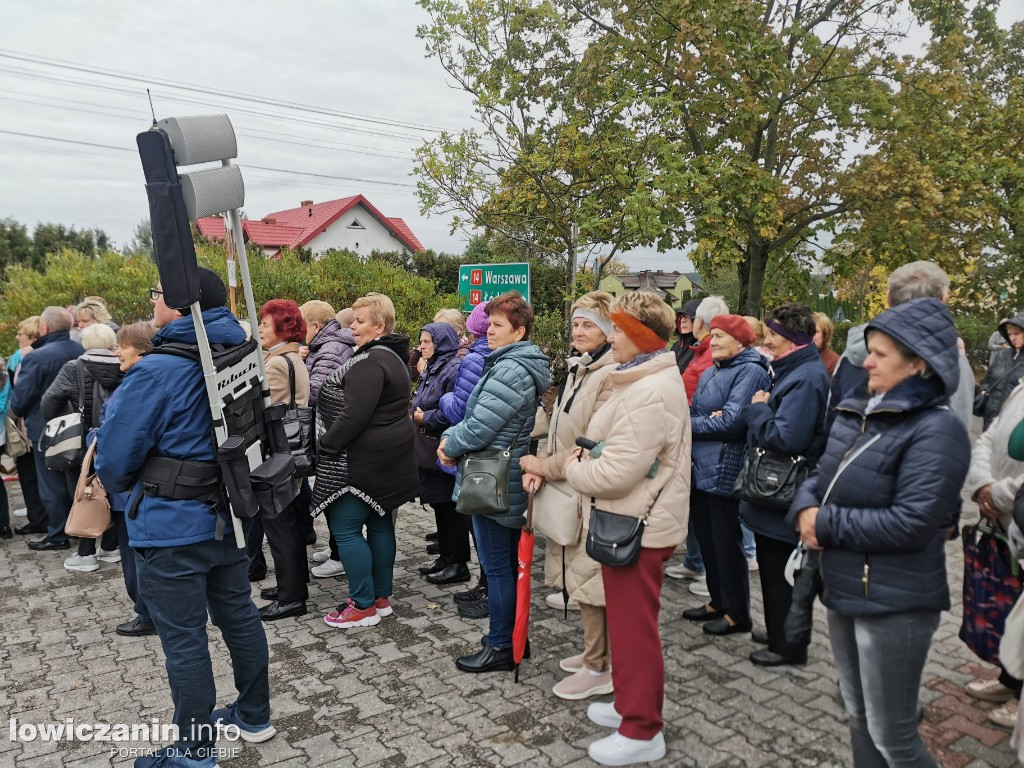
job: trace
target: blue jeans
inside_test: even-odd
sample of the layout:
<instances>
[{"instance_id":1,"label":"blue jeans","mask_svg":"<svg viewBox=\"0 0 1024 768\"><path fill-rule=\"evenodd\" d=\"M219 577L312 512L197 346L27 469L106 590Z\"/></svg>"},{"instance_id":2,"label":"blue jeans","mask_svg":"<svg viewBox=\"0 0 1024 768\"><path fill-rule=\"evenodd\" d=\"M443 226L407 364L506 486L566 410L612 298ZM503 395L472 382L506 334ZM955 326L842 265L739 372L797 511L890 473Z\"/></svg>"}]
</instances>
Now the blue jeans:
<instances>
[{"instance_id":1,"label":"blue jeans","mask_svg":"<svg viewBox=\"0 0 1024 768\"><path fill-rule=\"evenodd\" d=\"M139 590L138 581L138 574L134 551L129 545L129 540L126 523L125 511L112 509L111 511L118 537L118 548L120 552L123 576L127 593L133 602L135 612L140 619L146 622L152 622L149 612Z\"/></svg>"},{"instance_id":2,"label":"blue jeans","mask_svg":"<svg viewBox=\"0 0 1024 768\"><path fill-rule=\"evenodd\" d=\"M395 529L392 514L379 515L376 511L358 497L348 492L326 509L331 534L337 543L340 557L349 585L349 594L357 608L364 609L374 605L375 599L381 597L390 597L393 591L393 578L396 547ZM364 525L366 529L366 538L362 537Z\"/></svg>"},{"instance_id":3,"label":"blue jeans","mask_svg":"<svg viewBox=\"0 0 1024 768\"><path fill-rule=\"evenodd\" d=\"M246 550L237 548L229 529L222 541L211 540L184 546L139 548L135 550L140 592L155 624L164 651L179 738L174 746L202 758L203 750L216 744L216 732L209 715L218 703L206 629L207 615L220 628L231 657L240 719L247 723L267 723L270 719L267 640L258 612L251 599Z\"/></svg>"},{"instance_id":4,"label":"blue jeans","mask_svg":"<svg viewBox=\"0 0 1024 768\"><path fill-rule=\"evenodd\" d=\"M697 572L703 572L705 567L698 540L693 528L692 516L689 517L686 540L686 550L682 562L685 567Z\"/></svg>"},{"instance_id":5,"label":"blue jeans","mask_svg":"<svg viewBox=\"0 0 1024 768\"><path fill-rule=\"evenodd\" d=\"M855 768L939 768L924 744L918 730L920 711L919 695L923 670L931 642L940 620L940 611L920 611L877 616L847 617L829 609L828 614L829 634L839 673L841 690L850 721L851 738Z\"/></svg>"},{"instance_id":6,"label":"blue jeans","mask_svg":"<svg viewBox=\"0 0 1024 768\"><path fill-rule=\"evenodd\" d=\"M518 547L521 530L504 527L483 515L474 515L472 519L479 562L487 577L488 593L488 605L490 614L487 644L499 650L512 647L512 634L515 620Z\"/></svg>"},{"instance_id":7,"label":"blue jeans","mask_svg":"<svg viewBox=\"0 0 1024 768\"><path fill-rule=\"evenodd\" d=\"M54 542L68 541L68 537L64 532L64 528L71 505L71 499L68 492L64 471L53 471L46 468L44 451L34 448L32 454L36 469L37 484L41 499L47 514L47 540Z\"/></svg>"},{"instance_id":8,"label":"blue jeans","mask_svg":"<svg viewBox=\"0 0 1024 768\"><path fill-rule=\"evenodd\" d=\"M752 531L745 525L741 523L741 527L743 538L743 548L745 555L748 559L752 558L756 556L756 545L753 531Z\"/></svg>"}]
</instances>

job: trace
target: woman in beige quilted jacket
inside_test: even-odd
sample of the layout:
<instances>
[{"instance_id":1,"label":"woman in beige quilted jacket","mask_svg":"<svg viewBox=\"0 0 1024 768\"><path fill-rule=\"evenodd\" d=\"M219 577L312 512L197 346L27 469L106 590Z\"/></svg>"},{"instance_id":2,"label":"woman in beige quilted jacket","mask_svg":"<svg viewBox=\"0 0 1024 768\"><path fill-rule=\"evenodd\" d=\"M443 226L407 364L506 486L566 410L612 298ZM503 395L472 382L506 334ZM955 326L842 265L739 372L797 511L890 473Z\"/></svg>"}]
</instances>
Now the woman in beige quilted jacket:
<instances>
[{"instance_id":1,"label":"woman in beige quilted jacket","mask_svg":"<svg viewBox=\"0 0 1024 768\"><path fill-rule=\"evenodd\" d=\"M566 458L575 448L575 438L583 435L594 413L608 397L607 376L615 365L607 338L611 331L610 310L614 297L600 290L583 295L572 307L572 345L581 356L569 359L567 378L553 406L545 451L539 457L530 455L520 459L520 466L527 475L523 483L536 488L544 481L550 485L544 491L549 507L564 508L564 514L575 522L582 514L581 496L565 482L563 467ZM554 694L569 701L611 693L613 688L609 665L609 648L605 601L600 565L587 555L581 538L575 545L563 547L549 539L546 547L545 583L561 590L564 584L568 599L580 607L583 629L583 652L561 660L560 667L571 674L553 687ZM551 596L564 606L562 591Z\"/></svg>"},{"instance_id":2,"label":"woman in beige quilted jacket","mask_svg":"<svg viewBox=\"0 0 1024 768\"><path fill-rule=\"evenodd\" d=\"M564 470L568 482L585 498L584 521L589 521L588 507L645 520L639 557L632 565L617 567L601 565L611 649L615 702L590 704L587 715L594 723L617 729L615 733L588 746L590 758L603 765L622 765L659 760L666 752L663 734L664 660L658 625L663 566L685 536L690 484L690 424L684 389L673 355L665 348L674 327L674 313L658 296L640 291L618 298L611 313L614 326L609 339L617 366L607 375L611 395L590 421L585 437L604 446L596 458L577 449L567 459Z\"/></svg>"}]
</instances>

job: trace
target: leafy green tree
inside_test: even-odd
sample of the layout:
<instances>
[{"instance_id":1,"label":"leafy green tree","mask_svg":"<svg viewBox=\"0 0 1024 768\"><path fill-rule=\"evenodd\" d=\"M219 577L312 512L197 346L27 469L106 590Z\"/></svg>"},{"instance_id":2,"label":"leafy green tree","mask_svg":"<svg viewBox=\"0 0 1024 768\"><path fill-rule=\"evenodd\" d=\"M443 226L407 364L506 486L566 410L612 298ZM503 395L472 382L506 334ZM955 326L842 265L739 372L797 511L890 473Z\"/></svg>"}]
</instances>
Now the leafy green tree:
<instances>
[{"instance_id":1,"label":"leafy green tree","mask_svg":"<svg viewBox=\"0 0 1024 768\"><path fill-rule=\"evenodd\" d=\"M138 255L151 256L153 252L153 243L151 222L147 219L143 219L137 225L133 233L132 240L125 246L125 252L132 255Z\"/></svg>"},{"instance_id":2,"label":"leafy green tree","mask_svg":"<svg viewBox=\"0 0 1024 768\"><path fill-rule=\"evenodd\" d=\"M10 266L17 264L32 266L36 265L36 255L31 238L29 237L25 226L11 218L0 220L0 278Z\"/></svg>"},{"instance_id":3,"label":"leafy green tree","mask_svg":"<svg viewBox=\"0 0 1024 768\"><path fill-rule=\"evenodd\" d=\"M89 230L87 229L79 230L72 226L66 228L63 224L39 223L33 233L33 242L36 253L36 257L40 263L47 257L67 249L91 256L97 254L97 238L101 239L104 244L104 251L109 245L109 237L100 229Z\"/></svg>"},{"instance_id":4,"label":"leafy green tree","mask_svg":"<svg viewBox=\"0 0 1024 768\"><path fill-rule=\"evenodd\" d=\"M613 76L600 62L591 63L579 48L579 15L568 13L565 4L546 0L502 0L492 3L419 0L432 19L417 31L429 50L461 88L473 95L478 128L455 134L445 133L417 150L418 191L423 212L454 212L453 228L472 228L564 265L566 304L574 294L578 264L606 261L628 247L653 244L665 235L664 207L655 206L654 166L648 161L666 141L652 129L630 85Z\"/></svg>"}]
</instances>

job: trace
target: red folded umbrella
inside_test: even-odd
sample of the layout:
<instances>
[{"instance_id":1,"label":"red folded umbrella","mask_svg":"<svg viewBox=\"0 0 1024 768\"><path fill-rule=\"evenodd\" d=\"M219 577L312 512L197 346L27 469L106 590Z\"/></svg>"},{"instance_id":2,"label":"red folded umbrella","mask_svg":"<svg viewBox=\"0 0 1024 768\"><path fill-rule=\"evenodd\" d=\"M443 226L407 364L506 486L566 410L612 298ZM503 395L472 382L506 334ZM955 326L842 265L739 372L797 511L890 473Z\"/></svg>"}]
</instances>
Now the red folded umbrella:
<instances>
[{"instance_id":1,"label":"red folded umbrella","mask_svg":"<svg viewBox=\"0 0 1024 768\"><path fill-rule=\"evenodd\" d=\"M515 682L518 682L519 668L524 655L528 637L531 590L531 574L535 539L532 523L534 493L531 491L528 496L526 523L521 533L518 546L518 562L515 622L513 632L513 659L516 666L515 673Z\"/></svg>"}]
</instances>

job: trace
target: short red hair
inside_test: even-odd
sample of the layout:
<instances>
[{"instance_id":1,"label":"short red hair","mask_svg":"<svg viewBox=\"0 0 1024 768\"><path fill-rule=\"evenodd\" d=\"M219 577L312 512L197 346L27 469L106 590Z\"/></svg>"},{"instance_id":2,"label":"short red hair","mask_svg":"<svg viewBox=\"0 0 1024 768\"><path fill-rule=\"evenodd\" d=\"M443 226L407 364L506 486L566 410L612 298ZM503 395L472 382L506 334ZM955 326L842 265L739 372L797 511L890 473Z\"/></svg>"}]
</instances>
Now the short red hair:
<instances>
[{"instance_id":1,"label":"short red hair","mask_svg":"<svg viewBox=\"0 0 1024 768\"><path fill-rule=\"evenodd\" d=\"M261 320L269 316L273 325L275 335L285 342L297 342L305 345L306 337L306 324L301 314L300 309L296 302L289 300L275 299L267 302L260 308L260 316Z\"/></svg>"},{"instance_id":2,"label":"short red hair","mask_svg":"<svg viewBox=\"0 0 1024 768\"><path fill-rule=\"evenodd\" d=\"M516 291L509 291L487 302L484 312L489 317L494 314L500 314L506 317L513 329L525 328L524 340L528 340L534 321L534 311L531 305Z\"/></svg>"}]
</instances>

